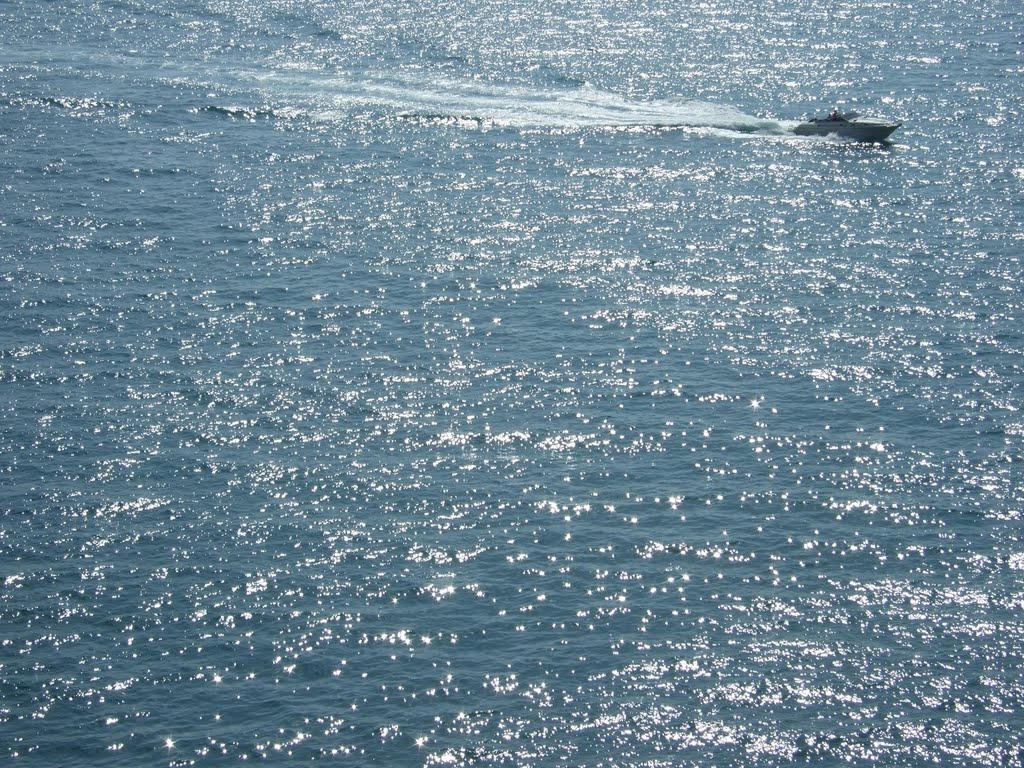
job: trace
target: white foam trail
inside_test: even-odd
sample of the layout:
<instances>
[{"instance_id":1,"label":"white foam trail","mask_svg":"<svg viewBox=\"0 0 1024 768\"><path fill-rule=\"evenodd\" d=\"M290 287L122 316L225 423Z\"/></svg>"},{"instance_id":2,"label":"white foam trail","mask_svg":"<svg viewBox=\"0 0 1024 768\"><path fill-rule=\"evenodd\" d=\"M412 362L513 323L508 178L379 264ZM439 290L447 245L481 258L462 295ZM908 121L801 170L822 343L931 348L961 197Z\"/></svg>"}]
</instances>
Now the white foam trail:
<instances>
[{"instance_id":1,"label":"white foam trail","mask_svg":"<svg viewBox=\"0 0 1024 768\"><path fill-rule=\"evenodd\" d=\"M709 128L750 133L783 133L785 128L779 121L760 118L728 106L692 100L633 101L592 86L537 88L405 73L349 78L321 77L278 71L262 77L265 82L274 81L269 96L283 89L301 98L294 90L305 91L306 98L319 102L320 117L327 119L345 118L362 111L393 113L400 116L483 123L524 128L588 128L641 126L650 127Z\"/></svg>"},{"instance_id":2,"label":"white foam trail","mask_svg":"<svg viewBox=\"0 0 1024 768\"><path fill-rule=\"evenodd\" d=\"M634 101L587 85L574 89L531 89L516 87L432 81L421 86L391 85L371 89L379 96L388 96L389 106L400 112L470 118L519 127L613 127L646 126L703 127L751 131L777 127L777 123L760 119L730 107L692 100Z\"/></svg>"}]
</instances>

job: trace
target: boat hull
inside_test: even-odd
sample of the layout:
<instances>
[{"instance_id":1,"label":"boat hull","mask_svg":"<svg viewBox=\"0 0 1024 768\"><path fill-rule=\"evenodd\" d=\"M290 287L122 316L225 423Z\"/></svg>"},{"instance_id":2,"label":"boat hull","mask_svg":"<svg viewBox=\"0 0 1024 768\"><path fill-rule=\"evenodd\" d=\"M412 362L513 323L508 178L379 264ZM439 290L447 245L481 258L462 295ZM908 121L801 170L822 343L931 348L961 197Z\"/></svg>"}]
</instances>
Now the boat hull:
<instances>
[{"instance_id":1,"label":"boat hull","mask_svg":"<svg viewBox=\"0 0 1024 768\"><path fill-rule=\"evenodd\" d=\"M862 119L846 120L842 119L815 119L799 125L792 130L796 135L807 136L818 136L837 135L842 137L860 141L877 142L885 141L901 124L878 120Z\"/></svg>"}]
</instances>

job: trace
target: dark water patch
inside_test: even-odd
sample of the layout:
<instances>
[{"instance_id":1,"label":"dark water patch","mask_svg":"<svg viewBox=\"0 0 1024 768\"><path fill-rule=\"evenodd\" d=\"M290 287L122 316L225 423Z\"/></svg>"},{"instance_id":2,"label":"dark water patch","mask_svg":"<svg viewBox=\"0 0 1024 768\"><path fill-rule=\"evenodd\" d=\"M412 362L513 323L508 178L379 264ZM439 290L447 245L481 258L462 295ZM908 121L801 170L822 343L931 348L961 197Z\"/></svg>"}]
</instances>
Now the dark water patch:
<instances>
[{"instance_id":1,"label":"dark water patch","mask_svg":"<svg viewBox=\"0 0 1024 768\"><path fill-rule=\"evenodd\" d=\"M202 111L213 115L229 118L235 120L242 120L252 122L264 120L287 120L295 118L298 113L294 110L285 108L232 106L212 105L203 106Z\"/></svg>"}]
</instances>

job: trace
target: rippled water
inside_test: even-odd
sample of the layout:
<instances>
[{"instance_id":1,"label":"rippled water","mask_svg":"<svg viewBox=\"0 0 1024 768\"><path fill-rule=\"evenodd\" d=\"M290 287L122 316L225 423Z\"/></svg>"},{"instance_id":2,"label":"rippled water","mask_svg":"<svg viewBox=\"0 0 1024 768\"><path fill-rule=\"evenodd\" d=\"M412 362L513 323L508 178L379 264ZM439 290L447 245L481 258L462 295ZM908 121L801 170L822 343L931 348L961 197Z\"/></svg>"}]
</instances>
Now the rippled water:
<instances>
[{"instance_id":1,"label":"rippled water","mask_svg":"<svg viewBox=\"0 0 1024 768\"><path fill-rule=\"evenodd\" d=\"M235 762L527 766L1021 765L1024 551L1021 535L1022 240L1022 12L1013 4L773 3L472 3L102 2L77 6L0 3L6 41L0 54L0 754L28 764L201 765ZM799 118L837 104L905 122L887 146L793 136Z\"/></svg>"}]
</instances>

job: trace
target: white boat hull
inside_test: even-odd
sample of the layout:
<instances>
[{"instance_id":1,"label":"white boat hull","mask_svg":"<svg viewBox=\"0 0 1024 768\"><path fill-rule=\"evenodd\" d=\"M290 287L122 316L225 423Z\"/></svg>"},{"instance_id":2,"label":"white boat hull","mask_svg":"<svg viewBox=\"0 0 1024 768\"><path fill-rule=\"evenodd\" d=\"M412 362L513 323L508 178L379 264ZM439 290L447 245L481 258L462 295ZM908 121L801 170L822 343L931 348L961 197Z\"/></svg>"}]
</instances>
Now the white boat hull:
<instances>
[{"instance_id":1,"label":"white boat hull","mask_svg":"<svg viewBox=\"0 0 1024 768\"><path fill-rule=\"evenodd\" d=\"M901 124L878 119L868 118L838 116L840 117L817 118L801 124L792 130L794 134L805 136L819 136L836 135L846 138L862 141L880 142L886 140Z\"/></svg>"}]
</instances>

